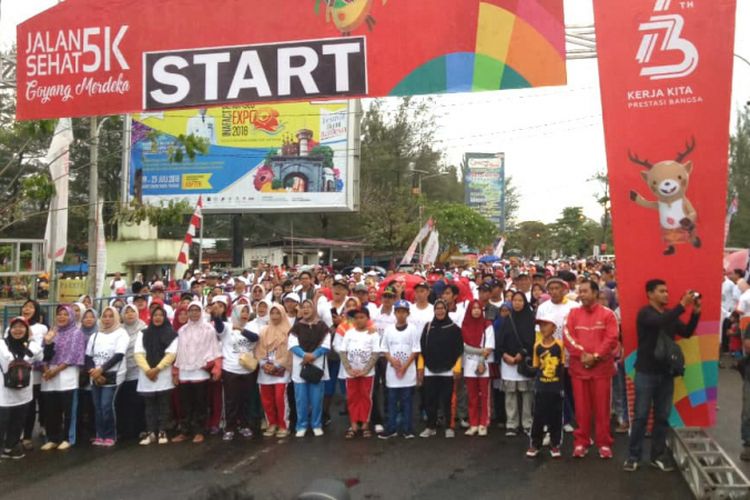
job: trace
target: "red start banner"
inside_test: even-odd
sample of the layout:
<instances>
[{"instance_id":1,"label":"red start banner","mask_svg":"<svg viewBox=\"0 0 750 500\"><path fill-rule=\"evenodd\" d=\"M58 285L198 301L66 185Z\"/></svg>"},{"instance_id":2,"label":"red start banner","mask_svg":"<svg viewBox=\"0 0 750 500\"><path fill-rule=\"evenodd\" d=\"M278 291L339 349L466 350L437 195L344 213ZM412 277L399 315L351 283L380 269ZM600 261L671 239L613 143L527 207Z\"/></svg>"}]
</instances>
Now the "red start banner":
<instances>
[{"instance_id":1,"label":"red start banner","mask_svg":"<svg viewBox=\"0 0 750 500\"><path fill-rule=\"evenodd\" d=\"M355 97L479 91L566 84L563 0L432 0L428 2L389 0L218 0L78 0L63 2L18 26L17 38L18 120L108 114L271 101L301 101Z\"/></svg>"},{"instance_id":2,"label":"red start banner","mask_svg":"<svg viewBox=\"0 0 750 500\"><path fill-rule=\"evenodd\" d=\"M688 289L702 293L702 315L695 337L679 341L686 358L686 376L676 379L671 425L712 426L715 421L717 395L723 244L723 223L726 212L727 171L735 12L736 0L594 0L603 115L612 203L614 233L627 372L633 378L637 344L636 317L638 310L647 304L645 285L649 279L660 278L666 280L673 306Z\"/></svg>"}]
</instances>

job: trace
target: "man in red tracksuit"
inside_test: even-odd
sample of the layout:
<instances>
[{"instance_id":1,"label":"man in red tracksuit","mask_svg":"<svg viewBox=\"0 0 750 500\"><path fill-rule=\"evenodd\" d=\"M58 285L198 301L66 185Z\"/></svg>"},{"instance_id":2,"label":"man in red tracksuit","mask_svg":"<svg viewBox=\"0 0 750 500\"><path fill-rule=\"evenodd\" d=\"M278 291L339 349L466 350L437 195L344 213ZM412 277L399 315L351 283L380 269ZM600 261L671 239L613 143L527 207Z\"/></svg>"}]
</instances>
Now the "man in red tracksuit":
<instances>
[{"instance_id":1,"label":"man in red tracksuit","mask_svg":"<svg viewBox=\"0 0 750 500\"><path fill-rule=\"evenodd\" d=\"M595 424L595 443L599 450L600 457L604 459L612 459L611 446L613 442L610 430L610 403L612 379L616 371L612 354L615 350L618 340L618 326L616 318L612 311L598 303L599 285L591 280L585 280L579 285L578 298L582 307L571 310L567 319L564 341L570 360L569 374L572 382L576 418L578 426L574 433L574 458L583 458L587 454L590 441L592 416Z\"/></svg>"}]
</instances>

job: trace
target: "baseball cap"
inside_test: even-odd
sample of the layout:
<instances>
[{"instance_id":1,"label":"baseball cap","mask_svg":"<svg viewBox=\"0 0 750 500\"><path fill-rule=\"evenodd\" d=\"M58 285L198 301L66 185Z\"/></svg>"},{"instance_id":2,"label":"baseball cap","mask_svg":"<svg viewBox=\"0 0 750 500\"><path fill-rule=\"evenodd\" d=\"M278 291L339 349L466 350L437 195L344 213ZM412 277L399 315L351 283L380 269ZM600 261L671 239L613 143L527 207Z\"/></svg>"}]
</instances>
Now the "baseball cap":
<instances>
[{"instance_id":1,"label":"baseball cap","mask_svg":"<svg viewBox=\"0 0 750 500\"><path fill-rule=\"evenodd\" d=\"M556 322L552 314L544 312L544 308L540 308L543 310L541 312L537 312L537 316L535 320L536 323L545 322L556 324Z\"/></svg>"},{"instance_id":2,"label":"baseball cap","mask_svg":"<svg viewBox=\"0 0 750 500\"><path fill-rule=\"evenodd\" d=\"M552 284L558 284L564 287L564 288L568 288L568 283L559 277L551 277L546 283L546 287L548 287Z\"/></svg>"},{"instance_id":3,"label":"baseball cap","mask_svg":"<svg viewBox=\"0 0 750 500\"><path fill-rule=\"evenodd\" d=\"M404 309L408 311L410 310L410 304L408 301L404 300L400 300L394 305L394 309Z\"/></svg>"},{"instance_id":4,"label":"baseball cap","mask_svg":"<svg viewBox=\"0 0 750 500\"><path fill-rule=\"evenodd\" d=\"M382 294L383 296L387 295L394 296L396 295L396 291L392 288L390 287L386 287L388 288L385 288Z\"/></svg>"},{"instance_id":5,"label":"baseball cap","mask_svg":"<svg viewBox=\"0 0 750 500\"><path fill-rule=\"evenodd\" d=\"M293 301L297 303L300 303L300 299L299 295L293 292L291 292L284 295L283 298L284 301L289 300Z\"/></svg>"},{"instance_id":6,"label":"baseball cap","mask_svg":"<svg viewBox=\"0 0 750 500\"><path fill-rule=\"evenodd\" d=\"M350 310L346 315L352 318L356 316L356 315L360 313L365 314L369 319L370 315L369 311L367 307L359 307L361 308L357 308Z\"/></svg>"},{"instance_id":7,"label":"baseball cap","mask_svg":"<svg viewBox=\"0 0 750 500\"><path fill-rule=\"evenodd\" d=\"M352 270L352 274L356 274L357 273L362 274L363 272L362 268L360 267L356 267Z\"/></svg>"},{"instance_id":8,"label":"baseball cap","mask_svg":"<svg viewBox=\"0 0 750 500\"><path fill-rule=\"evenodd\" d=\"M415 288L424 288L428 290L430 290L430 288L429 284L425 281L421 281L415 285Z\"/></svg>"},{"instance_id":9,"label":"baseball cap","mask_svg":"<svg viewBox=\"0 0 750 500\"><path fill-rule=\"evenodd\" d=\"M118 295L124 295L127 293L127 289L124 287L119 287L121 288L117 288L115 292L117 296Z\"/></svg>"},{"instance_id":10,"label":"baseball cap","mask_svg":"<svg viewBox=\"0 0 750 500\"><path fill-rule=\"evenodd\" d=\"M214 296L211 302L213 304L217 303L221 303L225 305L226 306L228 306L228 301L226 296L222 295L218 295Z\"/></svg>"},{"instance_id":11,"label":"baseball cap","mask_svg":"<svg viewBox=\"0 0 750 500\"><path fill-rule=\"evenodd\" d=\"M348 284L346 281L342 280L337 280L333 283L333 287L337 287L337 286L345 288L347 291L348 289Z\"/></svg>"}]
</instances>

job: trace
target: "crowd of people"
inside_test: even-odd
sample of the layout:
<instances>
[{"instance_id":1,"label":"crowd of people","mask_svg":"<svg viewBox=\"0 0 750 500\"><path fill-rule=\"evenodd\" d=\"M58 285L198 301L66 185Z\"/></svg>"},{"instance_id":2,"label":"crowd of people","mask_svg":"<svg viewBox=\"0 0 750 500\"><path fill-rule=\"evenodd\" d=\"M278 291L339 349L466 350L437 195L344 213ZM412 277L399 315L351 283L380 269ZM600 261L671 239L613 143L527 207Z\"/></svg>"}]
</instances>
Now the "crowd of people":
<instances>
[{"instance_id":1,"label":"crowd of people","mask_svg":"<svg viewBox=\"0 0 750 500\"><path fill-rule=\"evenodd\" d=\"M204 441L209 434L227 441L261 434L266 438L321 436L329 430L348 440L362 438L432 438L439 433L452 439L459 430L468 436L485 437L493 428L509 437L528 436L527 458L537 458L545 448L552 458L560 458L564 432L573 432L573 458L584 458L593 445L601 459L612 459L612 433L632 432L627 471L638 467L649 408L655 409L651 464L667 471L672 469L663 445L671 396L665 381L671 377L653 356L650 334L668 324L671 335L689 336L695 328L701 305L688 293L676 310L666 310L667 284L656 279L645 286L649 302L638 318L639 345L634 423L628 420L616 280L613 265L593 262L535 264L503 261L494 264L381 275L355 268L348 277L319 266L296 269L266 265L236 275L196 272L176 282L135 280L129 289L119 273L110 281L112 297L98 306L86 295L74 304L58 305L46 319L38 302L28 299L0 342L0 364L5 378L0 393L0 434L3 458L21 458L38 443L42 451L65 450L74 445L114 446L118 440L137 439L141 445ZM688 326L678 321L684 307L694 309ZM339 429L332 416L335 409L348 423ZM35 429L41 429L41 441L35 440Z\"/></svg>"}]
</instances>

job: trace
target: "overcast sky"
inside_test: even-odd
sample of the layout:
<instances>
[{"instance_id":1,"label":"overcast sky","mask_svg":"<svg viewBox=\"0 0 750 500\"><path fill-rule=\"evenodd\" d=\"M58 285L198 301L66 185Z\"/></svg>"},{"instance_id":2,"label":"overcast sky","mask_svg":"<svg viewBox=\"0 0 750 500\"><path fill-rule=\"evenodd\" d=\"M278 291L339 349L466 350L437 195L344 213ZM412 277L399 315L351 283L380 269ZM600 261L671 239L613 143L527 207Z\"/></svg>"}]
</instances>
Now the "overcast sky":
<instances>
[{"instance_id":1,"label":"overcast sky","mask_svg":"<svg viewBox=\"0 0 750 500\"><path fill-rule=\"evenodd\" d=\"M606 162L596 60L568 61L568 86L541 89L484 93L445 95L436 97L440 133L439 138L448 163L458 165L465 152L505 152L507 173L512 177L521 195L519 219L550 222L556 219L564 206L582 206L589 217L598 219L602 213L594 198L599 186L586 180L606 167ZM1 0L0 44L6 48L15 42L15 27L18 23L55 4L57 0ZM730 128L734 125L737 109L750 99L750 66L736 58L732 100L733 112ZM750 0L738 0L735 52L750 60ZM591 0L565 0L566 25L593 25L593 10Z\"/></svg>"}]
</instances>

